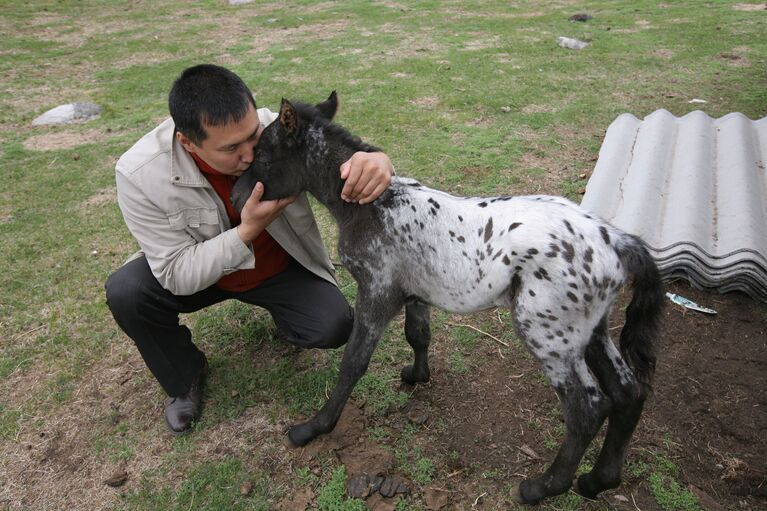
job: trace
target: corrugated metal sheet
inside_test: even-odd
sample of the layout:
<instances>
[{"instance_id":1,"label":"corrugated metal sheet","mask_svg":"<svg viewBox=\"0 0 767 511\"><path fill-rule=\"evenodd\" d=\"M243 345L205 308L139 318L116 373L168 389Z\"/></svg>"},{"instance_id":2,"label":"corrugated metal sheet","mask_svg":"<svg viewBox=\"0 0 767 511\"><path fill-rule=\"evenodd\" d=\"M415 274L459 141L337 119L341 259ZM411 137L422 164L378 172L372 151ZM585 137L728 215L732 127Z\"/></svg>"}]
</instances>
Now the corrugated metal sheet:
<instances>
[{"instance_id":1,"label":"corrugated metal sheet","mask_svg":"<svg viewBox=\"0 0 767 511\"><path fill-rule=\"evenodd\" d=\"M641 120L630 114L621 114L608 128L595 169L587 185L582 205L620 228L640 236L648 243L665 278L684 277L698 288L715 289L720 292L740 290L759 300L767 302L767 157L767 117L754 122L738 112L715 119L698 110L679 118L664 110L658 110Z\"/></svg>"}]
</instances>

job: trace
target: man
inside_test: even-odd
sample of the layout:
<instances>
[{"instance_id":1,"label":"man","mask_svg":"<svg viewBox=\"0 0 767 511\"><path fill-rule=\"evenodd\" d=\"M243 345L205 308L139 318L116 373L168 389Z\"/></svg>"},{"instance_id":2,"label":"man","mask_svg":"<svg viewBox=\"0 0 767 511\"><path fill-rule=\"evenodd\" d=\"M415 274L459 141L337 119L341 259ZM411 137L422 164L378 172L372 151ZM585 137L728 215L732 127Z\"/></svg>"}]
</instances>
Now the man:
<instances>
[{"instance_id":1,"label":"man","mask_svg":"<svg viewBox=\"0 0 767 511\"><path fill-rule=\"evenodd\" d=\"M107 279L106 287L107 302L118 325L133 340L148 367L169 396L165 404L165 420L173 434L187 433L200 410L202 387L207 370L207 358L192 342L190 330L179 324L179 314L192 312L227 299L235 299L266 308L272 315L281 339L303 347L332 348L345 343L351 331L354 314L336 285L333 267L325 250L306 196L262 202L263 186L257 185L240 214L232 206L229 198L234 181L247 170L263 128L278 116L266 109L257 109L252 93L237 75L213 64L187 68L174 83L169 96L170 118L139 140L116 164L117 199L127 226L142 250ZM341 198L362 204L374 201L388 186L394 169L384 153L357 153L339 169L339 178L345 180Z\"/></svg>"}]
</instances>

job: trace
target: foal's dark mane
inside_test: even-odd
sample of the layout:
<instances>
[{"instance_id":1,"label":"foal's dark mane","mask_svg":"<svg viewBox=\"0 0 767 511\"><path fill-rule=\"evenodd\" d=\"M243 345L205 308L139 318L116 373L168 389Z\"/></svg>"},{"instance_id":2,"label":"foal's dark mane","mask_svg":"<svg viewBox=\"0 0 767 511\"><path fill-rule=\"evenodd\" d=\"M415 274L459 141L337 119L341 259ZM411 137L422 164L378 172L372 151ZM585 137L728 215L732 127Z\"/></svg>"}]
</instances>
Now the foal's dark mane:
<instances>
[{"instance_id":1,"label":"foal's dark mane","mask_svg":"<svg viewBox=\"0 0 767 511\"><path fill-rule=\"evenodd\" d=\"M298 114L300 119L308 124L316 124L323 128L327 136L336 139L342 146L346 146L354 151L373 152L379 152L383 149L370 145L363 141L358 137L353 135L341 125L333 122L325 117L319 109L314 105L298 102L292 103Z\"/></svg>"}]
</instances>

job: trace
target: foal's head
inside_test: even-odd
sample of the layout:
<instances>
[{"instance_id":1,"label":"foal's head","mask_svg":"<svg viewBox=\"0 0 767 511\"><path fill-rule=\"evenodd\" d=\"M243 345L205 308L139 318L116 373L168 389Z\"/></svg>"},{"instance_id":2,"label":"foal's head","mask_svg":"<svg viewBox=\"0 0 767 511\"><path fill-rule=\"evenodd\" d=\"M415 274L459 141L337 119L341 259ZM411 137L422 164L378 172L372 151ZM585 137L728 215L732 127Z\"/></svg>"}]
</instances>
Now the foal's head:
<instances>
[{"instance_id":1,"label":"foal's head","mask_svg":"<svg viewBox=\"0 0 767 511\"><path fill-rule=\"evenodd\" d=\"M294 105L283 97L278 119L265 128L255 149L253 161L247 171L237 180L232 193L232 203L237 210L241 210L258 181L264 185L264 194L261 200L272 200L296 195L306 189L308 173L314 171L312 163L318 162L326 149L321 131L333 118L338 108L337 96L334 90L327 100L314 106L300 103Z\"/></svg>"}]
</instances>

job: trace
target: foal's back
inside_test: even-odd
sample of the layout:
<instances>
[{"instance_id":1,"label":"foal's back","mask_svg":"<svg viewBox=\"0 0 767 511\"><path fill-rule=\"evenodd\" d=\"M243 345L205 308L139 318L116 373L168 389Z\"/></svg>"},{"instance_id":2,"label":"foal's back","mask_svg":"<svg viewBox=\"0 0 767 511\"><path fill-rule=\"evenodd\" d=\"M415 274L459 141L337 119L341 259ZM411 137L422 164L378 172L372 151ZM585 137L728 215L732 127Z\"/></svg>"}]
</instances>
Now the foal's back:
<instances>
[{"instance_id":1,"label":"foal's back","mask_svg":"<svg viewBox=\"0 0 767 511\"><path fill-rule=\"evenodd\" d=\"M577 310L579 302L592 308L596 300L611 301L612 293L626 279L615 248L604 241L611 235L616 243L622 234L566 199L547 196L464 198L431 189L409 179L395 178L388 193L376 204L383 231L377 236L371 236L363 251L379 263L374 279L399 285L406 295L453 312L469 312L496 306L510 307L516 294L527 303L539 295L569 305L568 309Z\"/></svg>"}]
</instances>

